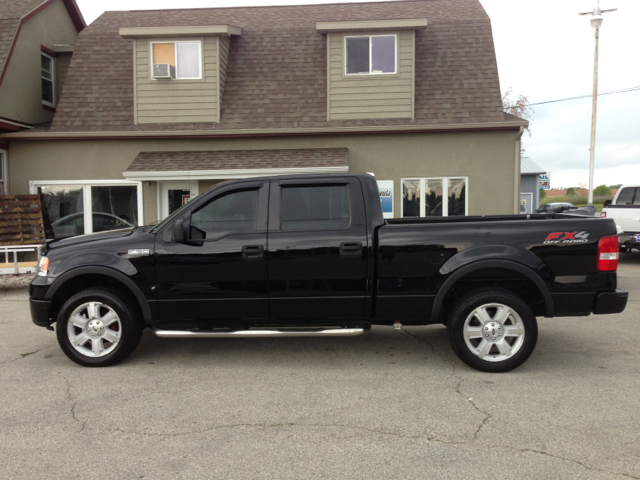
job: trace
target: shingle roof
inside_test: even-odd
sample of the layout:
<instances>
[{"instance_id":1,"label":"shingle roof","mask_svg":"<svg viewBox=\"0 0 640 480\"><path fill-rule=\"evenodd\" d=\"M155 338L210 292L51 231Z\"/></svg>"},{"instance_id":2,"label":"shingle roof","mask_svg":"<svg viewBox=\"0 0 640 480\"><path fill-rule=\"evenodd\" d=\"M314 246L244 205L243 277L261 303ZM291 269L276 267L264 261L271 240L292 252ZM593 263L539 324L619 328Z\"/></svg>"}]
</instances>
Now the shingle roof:
<instances>
[{"instance_id":1,"label":"shingle roof","mask_svg":"<svg viewBox=\"0 0 640 480\"><path fill-rule=\"evenodd\" d=\"M504 122L497 67L490 21L478 0L407 0L391 2L150 11L106 12L80 34L51 131L56 132L193 130L211 129L224 130L259 128L317 128L386 125L424 125ZM242 28L242 36L232 38L220 124L160 124L134 125L133 76L133 41L119 37L119 28L127 27L218 25L227 24ZM327 89L326 35L316 32L316 22L424 18L430 20L426 30L416 32L416 78L415 119L339 121L326 121Z\"/></svg>"},{"instance_id":2,"label":"shingle roof","mask_svg":"<svg viewBox=\"0 0 640 480\"><path fill-rule=\"evenodd\" d=\"M199 151L187 152L183 151L175 152L141 152L125 171L130 172L187 171L200 171L240 169L289 168L346 167L348 163L348 148L327 148L325 149L269 150L235 151Z\"/></svg>"}]
</instances>

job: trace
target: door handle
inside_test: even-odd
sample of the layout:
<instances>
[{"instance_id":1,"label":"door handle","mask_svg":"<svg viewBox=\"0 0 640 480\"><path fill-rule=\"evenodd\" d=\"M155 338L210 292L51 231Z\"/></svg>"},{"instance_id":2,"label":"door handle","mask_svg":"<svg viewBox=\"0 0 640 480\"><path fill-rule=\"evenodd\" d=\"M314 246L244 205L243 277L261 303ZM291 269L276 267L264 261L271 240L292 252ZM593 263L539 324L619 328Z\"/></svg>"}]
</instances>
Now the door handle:
<instances>
[{"instance_id":1,"label":"door handle","mask_svg":"<svg viewBox=\"0 0 640 480\"><path fill-rule=\"evenodd\" d=\"M340 244L340 254L344 256L362 256L362 242L344 242Z\"/></svg>"},{"instance_id":2,"label":"door handle","mask_svg":"<svg viewBox=\"0 0 640 480\"><path fill-rule=\"evenodd\" d=\"M264 259L264 245L247 245L242 247L242 253L243 259L247 260Z\"/></svg>"}]
</instances>

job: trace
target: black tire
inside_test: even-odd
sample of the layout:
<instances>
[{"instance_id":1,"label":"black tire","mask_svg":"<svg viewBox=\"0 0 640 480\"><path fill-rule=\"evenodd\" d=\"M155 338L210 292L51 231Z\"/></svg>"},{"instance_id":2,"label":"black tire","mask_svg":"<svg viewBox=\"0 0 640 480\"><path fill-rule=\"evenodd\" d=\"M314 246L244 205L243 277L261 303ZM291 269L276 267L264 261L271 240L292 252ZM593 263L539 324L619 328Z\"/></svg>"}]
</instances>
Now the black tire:
<instances>
[{"instance_id":1,"label":"black tire","mask_svg":"<svg viewBox=\"0 0 640 480\"><path fill-rule=\"evenodd\" d=\"M143 329L141 319L137 316L138 309L134 302L125 294L115 289L104 287L85 289L72 296L63 306L57 318L56 331L58 342L64 353L77 364L88 367L105 367L113 365L123 360L131 354L139 344ZM85 342L75 347L72 343L72 338L78 344L86 338Z\"/></svg>"},{"instance_id":2,"label":"black tire","mask_svg":"<svg viewBox=\"0 0 640 480\"><path fill-rule=\"evenodd\" d=\"M528 305L518 296L507 290L494 287L486 287L469 292L459 299L450 313L447 327L451 346L458 357L469 366L480 371L496 373L509 371L523 364L533 352L537 342L538 331L536 318ZM483 324L479 317L489 320Z\"/></svg>"}]
</instances>

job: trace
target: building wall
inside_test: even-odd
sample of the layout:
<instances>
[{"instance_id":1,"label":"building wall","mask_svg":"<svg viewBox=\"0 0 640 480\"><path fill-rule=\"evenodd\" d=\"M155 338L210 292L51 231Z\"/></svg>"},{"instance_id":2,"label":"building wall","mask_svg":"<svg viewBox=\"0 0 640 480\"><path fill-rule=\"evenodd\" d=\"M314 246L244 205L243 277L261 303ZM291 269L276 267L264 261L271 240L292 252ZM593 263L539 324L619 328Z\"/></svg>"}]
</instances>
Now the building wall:
<instances>
[{"instance_id":1,"label":"building wall","mask_svg":"<svg viewBox=\"0 0 640 480\"><path fill-rule=\"evenodd\" d=\"M0 90L0 116L29 124L52 122L54 112L44 109L42 103L41 66L41 44L53 50L54 44L64 44L75 45L78 34L65 6L61 0L57 0L25 23L20 32ZM62 84L58 80L57 85L56 99L58 100Z\"/></svg>"},{"instance_id":2,"label":"building wall","mask_svg":"<svg viewBox=\"0 0 640 480\"><path fill-rule=\"evenodd\" d=\"M214 37L198 38L202 41L203 69L203 80L152 80L151 75L151 41L158 42L165 40L160 38L151 40L143 39L136 39L134 51L136 71L135 75L136 119L138 124L153 123L181 123L218 122L219 117L218 110L218 39ZM175 37L165 41L176 41Z\"/></svg>"},{"instance_id":3,"label":"building wall","mask_svg":"<svg viewBox=\"0 0 640 480\"><path fill-rule=\"evenodd\" d=\"M400 32L334 33L327 34L328 52L328 120L363 119L413 118L414 108L414 67L415 31L401 31ZM394 75L345 75L345 36L382 35L393 33L398 34L398 73Z\"/></svg>"},{"instance_id":4,"label":"building wall","mask_svg":"<svg viewBox=\"0 0 640 480\"><path fill-rule=\"evenodd\" d=\"M373 172L378 180L394 180L394 209L396 217L400 216L402 196L401 178L414 177L468 177L469 215L498 214L514 214L516 206L514 198L519 198L520 185L513 185L516 174L515 144L518 134L516 130L510 131L415 134L339 135L247 139L133 140L39 141L29 142L12 140L10 147L10 189L13 194L29 193L29 180L54 180L123 179L123 173L141 151L172 151L325 148L345 147L349 149L349 172ZM153 181L148 186L144 182L144 210L146 222L156 221L157 213L157 195ZM201 193L216 182L200 182Z\"/></svg>"}]
</instances>

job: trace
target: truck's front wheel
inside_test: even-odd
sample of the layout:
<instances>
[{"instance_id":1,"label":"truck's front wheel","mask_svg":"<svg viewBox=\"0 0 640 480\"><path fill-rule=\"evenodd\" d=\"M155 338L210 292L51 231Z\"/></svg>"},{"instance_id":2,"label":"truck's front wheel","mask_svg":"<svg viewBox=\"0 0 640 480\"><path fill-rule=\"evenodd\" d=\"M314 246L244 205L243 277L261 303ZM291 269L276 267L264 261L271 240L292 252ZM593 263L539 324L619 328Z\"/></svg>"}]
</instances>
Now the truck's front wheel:
<instances>
[{"instance_id":1,"label":"truck's front wheel","mask_svg":"<svg viewBox=\"0 0 640 480\"><path fill-rule=\"evenodd\" d=\"M449 337L451 345L458 357L465 363L475 369L487 372L504 372L514 369L526 361L534 350L537 340L537 324L535 316L529 307L521 298L506 290L490 287L472 291L460 298L452 310L448 324Z\"/></svg>"},{"instance_id":2,"label":"truck's front wheel","mask_svg":"<svg viewBox=\"0 0 640 480\"><path fill-rule=\"evenodd\" d=\"M136 307L130 299L117 290L109 288L92 288L80 292L71 297L63 306L58 316L56 327L57 339L64 353L75 362L86 367L103 367L112 365L124 359L134 351L140 341L143 327L136 315Z\"/></svg>"}]
</instances>

